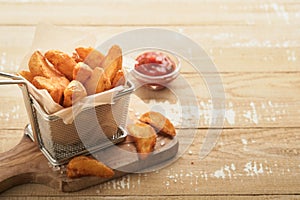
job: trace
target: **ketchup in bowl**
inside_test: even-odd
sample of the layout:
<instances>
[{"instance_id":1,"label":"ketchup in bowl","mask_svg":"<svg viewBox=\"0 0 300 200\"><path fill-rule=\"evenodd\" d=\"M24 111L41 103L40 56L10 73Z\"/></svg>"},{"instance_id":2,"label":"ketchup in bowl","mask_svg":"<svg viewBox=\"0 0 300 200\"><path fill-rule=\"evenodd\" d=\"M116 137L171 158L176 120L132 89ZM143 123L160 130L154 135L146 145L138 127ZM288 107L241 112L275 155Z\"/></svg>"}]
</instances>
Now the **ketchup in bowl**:
<instances>
[{"instance_id":1,"label":"ketchup in bowl","mask_svg":"<svg viewBox=\"0 0 300 200\"><path fill-rule=\"evenodd\" d=\"M168 74L174 71L175 69L175 63L166 55L161 52L147 52L143 54L142 54L136 58L137 63L135 66L135 70L143 74L151 76L160 76Z\"/></svg>"},{"instance_id":2,"label":"ketchup in bowl","mask_svg":"<svg viewBox=\"0 0 300 200\"><path fill-rule=\"evenodd\" d=\"M176 78L179 74L180 65L178 58L174 56L169 53L160 51L148 51L143 53L136 57L136 63L133 72L134 77L138 80L143 83L149 88L153 90L159 90L164 88L166 84L170 82Z\"/></svg>"}]
</instances>

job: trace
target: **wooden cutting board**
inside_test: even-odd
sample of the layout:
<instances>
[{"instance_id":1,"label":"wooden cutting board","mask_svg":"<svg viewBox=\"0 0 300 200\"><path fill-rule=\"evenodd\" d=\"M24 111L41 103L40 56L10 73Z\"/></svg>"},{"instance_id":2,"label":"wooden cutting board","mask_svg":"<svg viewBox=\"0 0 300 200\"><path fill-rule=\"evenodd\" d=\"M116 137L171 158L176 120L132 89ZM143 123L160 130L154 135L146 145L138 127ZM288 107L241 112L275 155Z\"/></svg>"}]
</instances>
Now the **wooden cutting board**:
<instances>
[{"instance_id":1,"label":"wooden cutting board","mask_svg":"<svg viewBox=\"0 0 300 200\"><path fill-rule=\"evenodd\" d=\"M152 167L158 164L166 162L177 154L179 144L176 137L172 139L162 136L158 136L154 152L145 160L139 160L134 144L127 140L120 144L100 151L92 155L115 170L115 176L109 179L94 177L84 177L73 179L67 178L65 172L65 166L60 166L59 168L51 166L36 144L29 139L25 134L20 143L14 148L7 152L0 154L0 193L14 186L27 183L34 183L43 184L63 192L71 192L80 190L124 175L133 172L137 172L143 169Z\"/></svg>"}]
</instances>

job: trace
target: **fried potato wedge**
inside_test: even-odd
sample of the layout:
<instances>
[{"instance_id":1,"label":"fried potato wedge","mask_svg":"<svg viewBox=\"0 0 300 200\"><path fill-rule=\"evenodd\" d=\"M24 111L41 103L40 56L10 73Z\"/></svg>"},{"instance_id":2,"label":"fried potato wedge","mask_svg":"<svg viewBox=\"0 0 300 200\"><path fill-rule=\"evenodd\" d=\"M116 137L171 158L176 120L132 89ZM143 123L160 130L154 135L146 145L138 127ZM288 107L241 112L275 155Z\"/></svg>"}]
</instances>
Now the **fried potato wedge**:
<instances>
[{"instance_id":1,"label":"fried potato wedge","mask_svg":"<svg viewBox=\"0 0 300 200\"><path fill-rule=\"evenodd\" d=\"M50 78L53 83L58 87L60 86L62 90L63 88L63 90L69 85L70 81L65 77L52 77L54 78Z\"/></svg>"},{"instance_id":2,"label":"fried potato wedge","mask_svg":"<svg viewBox=\"0 0 300 200\"><path fill-rule=\"evenodd\" d=\"M83 62L83 58L82 60L76 52L73 52L72 54L72 58L76 61L75 62L79 63L77 62Z\"/></svg>"},{"instance_id":3,"label":"fried potato wedge","mask_svg":"<svg viewBox=\"0 0 300 200\"><path fill-rule=\"evenodd\" d=\"M61 77L64 75L49 65L47 61L40 51L36 51L31 55L30 59L28 63L29 69L33 76L42 76L47 78L56 77Z\"/></svg>"},{"instance_id":4,"label":"fried potato wedge","mask_svg":"<svg viewBox=\"0 0 300 200\"><path fill-rule=\"evenodd\" d=\"M109 50L107 55L104 58L101 64L101 66L105 71L105 73L112 84L114 78L116 75L118 71L122 69L122 52L121 48L117 45L113 45Z\"/></svg>"},{"instance_id":5,"label":"fried potato wedge","mask_svg":"<svg viewBox=\"0 0 300 200\"><path fill-rule=\"evenodd\" d=\"M59 71L67 77L70 81L73 80L73 70L76 64L77 64L75 60L67 54L61 51L57 50L50 50L45 53L45 56L50 63Z\"/></svg>"},{"instance_id":6,"label":"fried potato wedge","mask_svg":"<svg viewBox=\"0 0 300 200\"><path fill-rule=\"evenodd\" d=\"M138 153L139 153L139 158L143 160L147 158L150 153L154 151L155 143L156 145L156 140L157 136L155 130L149 125L142 123L138 123L134 124L129 124L127 127L129 134L133 139L134 142Z\"/></svg>"},{"instance_id":7,"label":"fried potato wedge","mask_svg":"<svg viewBox=\"0 0 300 200\"><path fill-rule=\"evenodd\" d=\"M79 57L83 60L85 60L92 51L94 51L94 48L90 47L79 47L75 49L75 50Z\"/></svg>"},{"instance_id":8,"label":"fried potato wedge","mask_svg":"<svg viewBox=\"0 0 300 200\"><path fill-rule=\"evenodd\" d=\"M52 79L40 76L35 76L32 81L32 84L38 89L46 89L51 96L54 101L55 102L59 104L62 102L64 89L63 89L59 83L55 83Z\"/></svg>"},{"instance_id":9,"label":"fried potato wedge","mask_svg":"<svg viewBox=\"0 0 300 200\"><path fill-rule=\"evenodd\" d=\"M123 70L118 70L112 82L111 87L113 88L120 85L125 85L125 78Z\"/></svg>"},{"instance_id":10,"label":"fried potato wedge","mask_svg":"<svg viewBox=\"0 0 300 200\"><path fill-rule=\"evenodd\" d=\"M102 61L104 57L104 55L102 53L95 49L91 47L86 48L82 47L79 47L75 49L79 57L82 61L83 62L88 65L93 69L96 67L100 67Z\"/></svg>"},{"instance_id":11,"label":"fried potato wedge","mask_svg":"<svg viewBox=\"0 0 300 200\"><path fill-rule=\"evenodd\" d=\"M170 136L173 137L176 135L176 131L173 125L170 121L169 119L168 119L160 113L151 111L143 114L139 119L140 121L148 124L155 128L155 130L159 132Z\"/></svg>"},{"instance_id":12,"label":"fried potato wedge","mask_svg":"<svg viewBox=\"0 0 300 200\"><path fill-rule=\"evenodd\" d=\"M109 178L114 176L114 171L110 168L105 165L101 162L95 159L84 156L79 156L74 158L68 163L66 173L67 171L67 176L70 178L78 178L84 176L95 176L105 178Z\"/></svg>"},{"instance_id":13,"label":"fried potato wedge","mask_svg":"<svg viewBox=\"0 0 300 200\"><path fill-rule=\"evenodd\" d=\"M61 104L61 103L63 100L63 90L58 88L57 88L54 90L49 92L49 93L55 103L56 102L57 104Z\"/></svg>"},{"instance_id":14,"label":"fried potato wedge","mask_svg":"<svg viewBox=\"0 0 300 200\"><path fill-rule=\"evenodd\" d=\"M49 50L43 55L40 51L36 51L32 54L28 63L29 71L20 71L19 74L32 83L39 89L46 89L49 93L55 102L67 107L72 106L77 97L74 100L74 94L81 97L81 95L90 95L103 92L117 86L125 84L125 80L124 71L122 71L122 51L120 47L114 44L109 50L106 56L105 56L100 52L92 47L77 47L71 56L59 50ZM80 84L76 82L71 84L73 80L80 82ZM78 88L78 94L76 93ZM84 87L86 92L84 92Z\"/></svg>"},{"instance_id":15,"label":"fried potato wedge","mask_svg":"<svg viewBox=\"0 0 300 200\"><path fill-rule=\"evenodd\" d=\"M20 75L30 82L32 82L33 78L34 78L33 74L29 71L27 71L23 70L17 73Z\"/></svg>"},{"instance_id":16,"label":"fried potato wedge","mask_svg":"<svg viewBox=\"0 0 300 200\"><path fill-rule=\"evenodd\" d=\"M89 66L82 62L78 62L80 63L77 63L73 70L73 79L78 81L84 84L90 77L92 75L93 71Z\"/></svg>"},{"instance_id":17,"label":"fried potato wedge","mask_svg":"<svg viewBox=\"0 0 300 200\"><path fill-rule=\"evenodd\" d=\"M102 92L106 90L106 88L110 88L110 84L111 85L109 80L106 76L103 69L98 67L96 67L93 71L93 72L90 78L86 81L84 85L86 89L88 95L89 95Z\"/></svg>"},{"instance_id":18,"label":"fried potato wedge","mask_svg":"<svg viewBox=\"0 0 300 200\"><path fill-rule=\"evenodd\" d=\"M75 80L72 80L64 91L64 95L63 106L65 107L69 107L71 106L78 101L87 96L87 93L85 88L79 81Z\"/></svg>"}]
</instances>

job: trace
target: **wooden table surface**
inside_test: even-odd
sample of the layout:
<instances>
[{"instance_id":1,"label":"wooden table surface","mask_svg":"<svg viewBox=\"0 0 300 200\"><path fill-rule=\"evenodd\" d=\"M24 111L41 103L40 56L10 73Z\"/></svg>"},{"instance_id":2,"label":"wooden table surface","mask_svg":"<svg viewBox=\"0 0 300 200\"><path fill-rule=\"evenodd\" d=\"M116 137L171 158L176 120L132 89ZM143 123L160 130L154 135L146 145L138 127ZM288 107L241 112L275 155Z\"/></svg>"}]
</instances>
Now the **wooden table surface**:
<instances>
[{"instance_id":1,"label":"wooden table surface","mask_svg":"<svg viewBox=\"0 0 300 200\"><path fill-rule=\"evenodd\" d=\"M199 153L208 129L211 118L210 112L212 108L211 99L204 83L198 75L186 69L181 72L196 93L200 118L199 126L191 127L175 126L182 133L195 130L195 138L187 150L177 161L166 167L149 173L131 174L75 193L63 193L42 185L34 184L27 184L15 187L1 194L0 199L48 199L98 199L108 197L115 199L138 199L142 198L157 199L167 198L174 199L253 199L296 199L300 193L300 63L298 56L300 52L300 2L293 0L256 0L250 1L226 0L170 0L162 1L156 0L146 1L114 0L110 1L98 0L78 1L56 0L52 1L42 0L0 0L0 71L16 72L22 60L31 47L36 25L40 22L46 22L68 28L90 32L96 35L98 40L104 41L115 34L142 27L150 27L167 28L187 36L203 47L215 64L218 72L207 75L221 77L226 97L226 114L224 126L216 128L222 132L212 151L203 159L199 159ZM5 152L17 144L23 135L23 128L28 121L19 90L11 86L1 86L0 121L0 152ZM171 116L171 121L177 118Z\"/></svg>"}]
</instances>

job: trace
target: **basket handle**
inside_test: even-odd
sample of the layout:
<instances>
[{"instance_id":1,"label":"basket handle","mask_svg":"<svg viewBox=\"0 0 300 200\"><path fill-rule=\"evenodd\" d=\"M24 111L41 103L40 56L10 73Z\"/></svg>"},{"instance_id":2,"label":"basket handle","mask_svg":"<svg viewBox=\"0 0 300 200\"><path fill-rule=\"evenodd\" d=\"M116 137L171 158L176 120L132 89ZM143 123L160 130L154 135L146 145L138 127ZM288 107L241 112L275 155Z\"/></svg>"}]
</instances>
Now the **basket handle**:
<instances>
[{"instance_id":1,"label":"basket handle","mask_svg":"<svg viewBox=\"0 0 300 200\"><path fill-rule=\"evenodd\" d=\"M114 100L116 100L120 98L124 95L129 94L133 92L135 88L134 84L129 80L127 80L126 83L125 89L119 92L114 96Z\"/></svg>"},{"instance_id":2,"label":"basket handle","mask_svg":"<svg viewBox=\"0 0 300 200\"><path fill-rule=\"evenodd\" d=\"M36 132L35 119L33 114L32 101L30 97L28 87L26 81L21 77L16 75L3 72L0 72L0 76L7 78L9 78L12 80L0 80L0 85L6 85L17 84L21 88L23 96L23 98L27 112L30 122L31 126L33 130L33 138L31 138L36 144L37 142L37 136Z\"/></svg>"}]
</instances>

